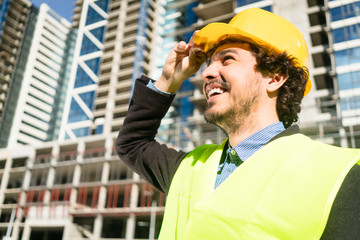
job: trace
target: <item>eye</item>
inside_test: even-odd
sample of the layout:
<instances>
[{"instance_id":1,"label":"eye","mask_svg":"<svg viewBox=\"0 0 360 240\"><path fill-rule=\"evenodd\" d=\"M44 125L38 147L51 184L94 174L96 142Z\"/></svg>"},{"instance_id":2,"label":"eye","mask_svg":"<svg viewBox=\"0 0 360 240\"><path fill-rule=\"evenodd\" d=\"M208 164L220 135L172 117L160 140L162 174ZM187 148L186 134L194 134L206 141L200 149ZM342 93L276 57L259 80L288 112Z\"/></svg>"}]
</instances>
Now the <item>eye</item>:
<instances>
[{"instance_id":1,"label":"eye","mask_svg":"<svg viewBox=\"0 0 360 240\"><path fill-rule=\"evenodd\" d=\"M223 57L223 61L221 62L225 63L228 62L232 60L234 60L234 56L233 58L231 55L227 55Z\"/></svg>"}]
</instances>

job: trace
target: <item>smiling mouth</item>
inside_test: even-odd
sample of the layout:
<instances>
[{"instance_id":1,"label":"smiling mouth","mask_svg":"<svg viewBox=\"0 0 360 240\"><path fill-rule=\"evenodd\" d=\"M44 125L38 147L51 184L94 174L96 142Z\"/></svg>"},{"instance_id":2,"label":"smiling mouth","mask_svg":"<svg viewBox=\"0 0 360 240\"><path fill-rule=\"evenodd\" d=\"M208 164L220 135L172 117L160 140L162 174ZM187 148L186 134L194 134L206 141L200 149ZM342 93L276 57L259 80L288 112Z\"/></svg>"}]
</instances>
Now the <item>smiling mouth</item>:
<instances>
[{"instance_id":1,"label":"smiling mouth","mask_svg":"<svg viewBox=\"0 0 360 240\"><path fill-rule=\"evenodd\" d=\"M229 91L228 90L228 89L223 86L225 84L209 83L205 86L206 99L207 98L209 100L211 98L222 94Z\"/></svg>"},{"instance_id":2,"label":"smiling mouth","mask_svg":"<svg viewBox=\"0 0 360 240\"><path fill-rule=\"evenodd\" d=\"M225 92L224 89L220 88L213 88L207 93L208 99L214 96L219 95Z\"/></svg>"}]
</instances>

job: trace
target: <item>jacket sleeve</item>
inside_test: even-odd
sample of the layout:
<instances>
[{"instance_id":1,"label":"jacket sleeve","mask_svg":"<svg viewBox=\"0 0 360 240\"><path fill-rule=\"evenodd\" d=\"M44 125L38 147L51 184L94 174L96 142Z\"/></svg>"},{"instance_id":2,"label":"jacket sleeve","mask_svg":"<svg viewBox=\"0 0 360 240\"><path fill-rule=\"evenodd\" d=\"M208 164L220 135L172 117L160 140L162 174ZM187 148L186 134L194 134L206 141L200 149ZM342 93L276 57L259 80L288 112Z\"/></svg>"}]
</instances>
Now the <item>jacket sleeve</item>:
<instances>
[{"instance_id":1,"label":"jacket sleeve","mask_svg":"<svg viewBox=\"0 0 360 240\"><path fill-rule=\"evenodd\" d=\"M131 169L157 188L167 194L170 186L171 181L176 171L182 160L187 154L168 147L164 144L161 144L154 139L156 135L162 119L167 112L173 100L174 96L166 96L153 90L146 86L150 79L144 76L139 79L137 79L131 101L129 106L128 113L124 121L123 126L119 133L116 143L116 150L119 156Z\"/></svg>"},{"instance_id":2,"label":"jacket sleeve","mask_svg":"<svg viewBox=\"0 0 360 240\"><path fill-rule=\"evenodd\" d=\"M335 199L329 216L328 221L322 236L320 240L351 240L360 239L360 166L356 164L350 171L344 180Z\"/></svg>"}]
</instances>

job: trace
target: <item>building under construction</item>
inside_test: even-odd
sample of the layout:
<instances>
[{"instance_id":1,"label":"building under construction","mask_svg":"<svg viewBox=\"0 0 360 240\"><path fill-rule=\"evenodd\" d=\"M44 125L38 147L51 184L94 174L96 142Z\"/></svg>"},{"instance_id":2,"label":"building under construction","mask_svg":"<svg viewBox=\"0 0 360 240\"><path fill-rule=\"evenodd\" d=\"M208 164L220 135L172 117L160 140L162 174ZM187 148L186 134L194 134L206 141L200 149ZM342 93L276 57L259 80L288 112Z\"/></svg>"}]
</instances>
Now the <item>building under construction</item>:
<instances>
[{"instance_id":1,"label":"building under construction","mask_svg":"<svg viewBox=\"0 0 360 240\"><path fill-rule=\"evenodd\" d=\"M157 239L164 209L165 196L135 174L119 159L114 150L115 139L125 117L135 78L144 73L156 80L168 51L180 40L189 40L193 32L211 22L227 22L240 11L250 7L259 7L273 12L293 22L303 33L308 43L311 57L310 70L313 87L304 100L299 124L305 134L315 139L340 146L359 147L360 126L359 119L360 53L360 0L337 1L331 0L185 0L181 1L159 0L78 0L74 11L73 26L76 32L76 43L73 49L73 65L67 81L68 91L60 102L64 105L61 123L58 132L59 140L36 142L30 146L18 143L0 150L0 220L0 235L6 239L62 239L66 240L77 239ZM168 143L172 147L188 150L205 143L221 143L225 137L223 132L214 126L207 124L203 118L206 101L202 93L202 81L198 73L184 83L159 131L158 139Z\"/></svg>"},{"instance_id":2,"label":"building under construction","mask_svg":"<svg viewBox=\"0 0 360 240\"><path fill-rule=\"evenodd\" d=\"M0 196L1 206L1 218L0 227L2 237L12 227L12 239L69 239L153 239L158 235L164 209L165 196L135 174L119 159L114 150L114 143L115 137L104 138L96 136L77 141L67 141L63 143L51 142L44 144L41 148L25 147L20 151L1 150L0 160L1 190Z\"/></svg>"}]
</instances>

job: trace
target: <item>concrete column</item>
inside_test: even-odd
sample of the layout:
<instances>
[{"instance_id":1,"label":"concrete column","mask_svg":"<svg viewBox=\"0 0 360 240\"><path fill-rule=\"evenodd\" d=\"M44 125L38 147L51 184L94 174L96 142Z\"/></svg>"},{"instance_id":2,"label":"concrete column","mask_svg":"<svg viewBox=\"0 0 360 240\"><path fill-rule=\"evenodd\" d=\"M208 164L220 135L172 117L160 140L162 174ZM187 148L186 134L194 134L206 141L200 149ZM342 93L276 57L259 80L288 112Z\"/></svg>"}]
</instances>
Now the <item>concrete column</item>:
<instances>
[{"instance_id":1,"label":"concrete column","mask_svg":"<svg viewBox=\"0 0 360 240\"><path fill-rule=\"evenodd\" d=\"M26 240L30 239L31 229L28 223L25 223L25 225L23 230L22 239L20 240Z\"/></svg>"},{"instance_id":2,"label":"concrete column","mask_svg":"<svg viewBox=\"0 0 360 240\"><path fill-rule=\"evenodd\" d=\"M76 204L77 197L78 193L78 190L74 188L73 188L71 192L70 198L69 201L69 205L71 206L75 206Z\"/></svg>"},{"instance_id":3,"label":"concrete column","mask_svg":"<svg viewBox=\"0 0 360 240\"><path fill-rule=\"evenodd\" d=\"M74 168L73 180L73 184L74 186L78 186L80 182L81 172L81 167L80 165L76 165Z\"/></svg>"},{"instance_id":4,"label":"concrete column","mask_svg":"<svg viewBox=\"0 0 360 240\"><path fill-rule=\"evenodd\" d=\"M7 188L9 182L10 176L10 172L12 165L13 161L11 157L10 150L6 159L5 168L4 166L3 174L1 182L0 191L0 205L2 205L5 197L4 198L4 193Z\"/></svg>"},{"instance_id":5,"label":"concrete column","mask_svg":"<svg viewBox=\"0 0 360 240\"><path fill-rule=\"evenodd\" d=\"M66 223L64 227L63 235L62 240L66 240L70 238L72 227L72 221L71 223L70 221Z\"/></svg>"},{"instance_id":6,"label":"concrete column","mask_svg":"<svg viewBox=\"0 0 360 240\"><path fill-rule=\"evenodd\" d=\"M54 144L53 148L52 149L52 156L53 156L51 160L51 165L57 165L58 158L59 152L60 154L60 149L59 144Z\"/></svg>"},{"instance_id":7,"label":"concrete column","mask_svg":"<svg viewBox=\"0 0 360 240\"><path fill-rule=\"evenodd\" d=\"M43 201L45 206L49 206L51 199L51 189L52 189L55 177L55 169L52 167L51 166L48 170L48 174L47 179L46 186L48 190L46 190L44 194L44 198Z\"/></svg>"},{"instance_id":8,"label":"concrete column","mask_svg":"<svg viewBox=\"0 0 360 240\"><path fill-rule=\"evenodd\" d=\"M110 170L110 166L109 162L104 162L102 171L101 182L103 184L107 184L108 182Z\"/></svg>"},{"instance_id":9,"label":"concrete column","mask_svg":"<svg viewBox=\"0 0 360 240\"><path fill-rule=\"evenodd\" d=\"M49 206L51 198L51 193L50 191L52 190L46 190L44 194L43 200L44 206Z\"/></svg>"},{"instance_id":10,"label":"concrete column","mask_svg":"<svg viewBox=\"0 0 360 240\"><path fill-rule=\"evenodd\" d=\"M134 238L135 233L135 229L136 219L135 214L130 214L130 215L127 220L126 228L126 232L125 239L128 240L133 240Z\"/></svg>"},{"instance_id":11,"label":"concrete column","mask_svg":"<svg viewBox=\"0 0 360 240\"><path fill-rule=\"evenodd\" d=\"M99 192L98 205L98 209L102 209L101 210L105 208L106 201L106 197L107 191L105 186L108 182L110 169L110 165L108 162L104 162L102 174L101 183L102 187L101 185Z\"/></svg>"},{"instance_id":12,"label":"concrete column","mask_svg":"<svg viewBox=\"0 0 360 240\"><path fill-rule=\"evenodd\" d=\"M341 147L348 148L348 143L346 135L346 131L342 126L339 130L340 138L340 143Z\"/></svg>"},{"instance_id":13,"label":"concrete column","mask_svg":"<svg viewBox=\"0 0 360 240\"><path fill-rule=\"evenodd\" d=\"M100 215L98 215L95 219L94 223L93 236L93 240L96 240L101 238L101 235L103 223L103 217Z\"/></svg>"},{"instance_id":14,"label":"concrete column","mask_svg":"<svg viewBox=\"0 0 360 240\"><path fill-rule=\"evenodd\" d=\"M21 208L21 207L25 205L26 199L26 195L25 191L22 191L21 194L20 199L18 200L19 202L20 207L21 205L20 209L19 207L18 210L16 218L16 221L21 221L23 217L23 208Z\"/></svg>"},{"instance_id":15,"label":"concrete column","mask_svg":"<svg viewBox=\"0 0 360 240\"><path fill-rule=\"evenodd\" d=\"M80 165L76 165L74 171L73 179L73 183L72 183L74 187L71 192L70 198L69 201L70 206L76 206L77 197L78 193L78 190L75 188L79 186L81 173L81 167Z\"/></svg>"},{"instance_id":16,"label":"concrete column","mask_svg":"<svg viewBox=\"0 0 360 240\"><path fill-rule=\"evenodd\" d=\"M48 173L46 185L47 188L50 189L53 187L55 178L55 171L54 167L50 167L48 170Z\"/></svg>"},{"instance_id":17,"label":"concrete column","mask_svg":"<svg viewBox=\"0 0 360 240\"><path fill-rule=\"evenodd\" d=\"M106 198L107 192L106 188L107 187L101 186L99 192L98 207L99 210L103 210L105 208L106 202Z\"/></svg>"},{"instance_id":18,"label":"concrete column","mask_svg":"<svg viewBox=\"0 0 360 240\"><path fill-rule=\"evenodd\" d=\"M12 237L12 239L19 239L19 234L20 226L19 228L20 222L20 220L18 219L16 219L13 226L13 230L11 235Z\"/></svg>"},{"instance_id":19,"label":"concrete column","mask_svg":"<svg viewBox=\"0 0 360 240\"><path fill-rule=\"evenodd\" d=\"M105 143L106 152L105 153L105 158L106 160L111 159L112 155L113 145L114 147L114 141L112 137L113 136L110 136L106 138Z\"/></svg>"},{"instance_id":20,"label":"concrete column","mask_svg":"<svg viewBox=\"0 0 360 240\"><path fill-rule=\"evenodd\" d=\"M135 214L130 214L129 218L127 219L126 232L126 240L130 240L134 239L134 236L136 224L136 218ZM139 188L137 184L135 183L133 183L131 189L130 199L130 203L129 205L130 209L134 209L137 208L137 204L139 192ZM141 178L135 173L134 173L133 178L134 182L136 182Z\"/></svg>"},{"instance_id":21,"label":"concrete column","mask_svg":"<svg viewBox=\"0 0 360 240\"><path fill-rule=\"evenodd\" d=\"M77 156L77 162L83 162L83 153L85 149L85 145L84 141L79 141L77 148L78 155Z\"/></svg>"},{"instance_id":22,"label":"concrete column","mask_svg":"<svg viewBox=\"0 0 360 240\"><path fill-rule=\"evenodd\" d=\"M73 180L72 183L74 187L71 192L70 201L70 206L75 206L76 204L77 197L78 191L75 187L78 187L80 183L81 171L81 166L78 164L81 163L83 160L83 156L81 153L81 157L79 154L77 157L77 164L78 165L74 166ZM85 147L85 146L84 142L79 142L79 144L77 148L77 151L82 153L84 151Z\"/></svg>"},{"instance_id":23,"label":"concrete column","mask_svg":"<svg viewBox=\"0 0 360 240\"><path fill-rule=\"evenodd\" d=\"M137 208L137 204L139 192L139 188L137 184L135 183L133 183L131 188L130 201L129 207L132 209ZM140 176L138 174L134 173L133 177L133 181L136 182L140 180Z\"/></svg>"}]
</instances>

